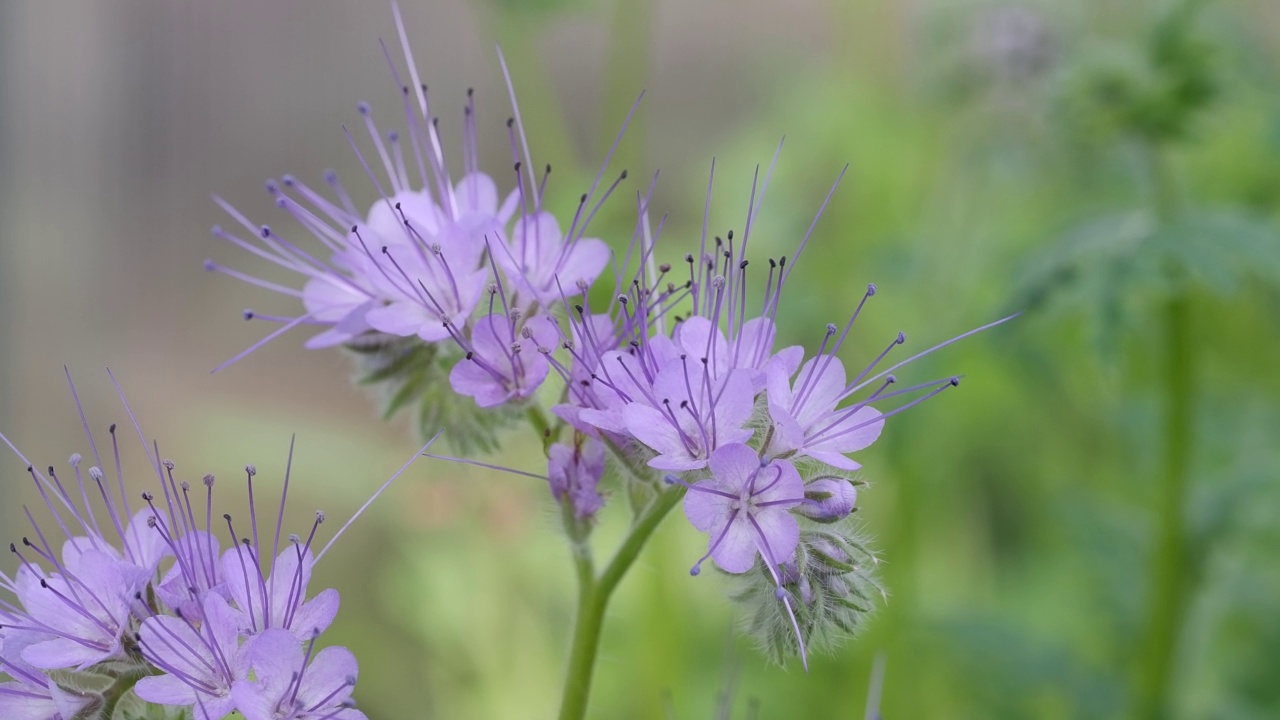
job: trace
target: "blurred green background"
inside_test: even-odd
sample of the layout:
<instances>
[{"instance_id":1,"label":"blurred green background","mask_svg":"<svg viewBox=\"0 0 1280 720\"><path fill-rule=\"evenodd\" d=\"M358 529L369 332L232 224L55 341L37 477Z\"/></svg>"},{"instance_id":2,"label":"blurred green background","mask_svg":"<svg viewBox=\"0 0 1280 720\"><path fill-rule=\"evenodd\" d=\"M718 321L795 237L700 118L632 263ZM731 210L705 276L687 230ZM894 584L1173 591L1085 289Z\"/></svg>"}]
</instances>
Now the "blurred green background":
<instances>
[{"instance_id":1,"label":"blurred green background","mask_svg":"<svg viewBox=\"0 0 1280 720\"><path fill-rule=\"evenodd\" d=\"M889 598L864 633L810 669L771 667L736 631L725 581L686 573L704 541L679 515L668 520L619 591L605 629L593 718L713 718L726 688L738 718L756 704L761 718L863 718L874 657L885 657L884 718L1280 718L1280 51L1280 4L1267 0L1204 3L1199 13L1165 2L641 0L401 0L419 63L455 149L465 88L477 87L484 167L501 178L509 160L503 124L509 112L493 46L500 42L509 60L537 163L553 163L551 204L569 213L639 89L649 91L619 158L634 179L596 230L620 243L629 238L633 193L662 169L655 207L670 214L659 251L677 259L696 242L710 158L717 157L714 227L740 226L754 169L787 137L753 243L760 257L791 252L843 164L851 168L800 265L780 320L786 341L815 345L826 322L842 322L870 281L880 286L846 358L866 360L901 328L917 349L1017 309L1021 319L919 364L912 378L966 374L961 388L899 418L862 458L861 520L882 552ZM71 366L96 429L125 418L101 367L114 369L145 427L191 478L212 470L230 479L249 461L268 479L280 477L291 432L298 434L292 518L303 529L316 506L342 520L418 446L409 422L384 423L340 351L308 352L295 332L214 377L208 371L266 332L238 319L242 308L291 313L287 301L199 269L204 256L261 271L207 235L223 219L208 194L218 192L258 221L284 226L261 182L288 172L312 181L330 166L372 200L339 124L356 122L355 102L367 99L384 122L398 119L400 103L376 40L395 35L384 3L131 0L122 2L7 0L0 4L0 425L39 465L85 449L59 365ZM550 718L558 700L574 593L568 556L547 491L536 481L423 460L359 523L317 571L317 582L339 587L344 607L327 641L351 645L363 665L357 696L370 718ZM18 500L32 500L21 466L5 463L4 536L20 534ZM538 471L537 447L514 435L496 461ZM605 542L626 519L616 502L600 523Z\"/></svg>"}]
</instances>

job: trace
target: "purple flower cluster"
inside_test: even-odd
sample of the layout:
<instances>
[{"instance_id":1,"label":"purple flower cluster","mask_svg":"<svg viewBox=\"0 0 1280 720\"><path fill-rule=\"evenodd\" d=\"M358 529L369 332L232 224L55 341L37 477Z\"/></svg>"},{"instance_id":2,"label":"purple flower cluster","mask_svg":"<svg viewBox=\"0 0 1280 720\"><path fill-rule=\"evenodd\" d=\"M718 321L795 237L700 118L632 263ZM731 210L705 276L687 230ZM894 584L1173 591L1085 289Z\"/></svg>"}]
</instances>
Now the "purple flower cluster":
<instances>
[{"instance_id":1,"label":"purple flower cluster","mask_svg":"<svg viewBox=\"0 0 1280 720\"><path fill-rule=\"evenodd\" d=\"M725 572L741 574L761 563L791 619L802 656L805 644L787 592L784 565L794 566L803 522L831 523L851 514L857 495L847 474L862 467L848 456L869 446L879 437L886 419L959 384L955 376L899 388L895 371L923 356L1002 321L971 331L890 365L886 360L907 338L898 332L873 359L851 378L839 356L860 313L877 291L871 284L843 327L828 324L817 351L806 360L802 346L776 348L778 306L809 235L802 240L792 258L769 259L760 306L748 308L748 247L762 195L753 184L750 208L740 238L731 231L709 241L705 231L696 254L685 255L686 271L675 281L671 264L653 265L653 240L641 237L635 271L618 273L613 302L601 313L581 302L568 309L567 365L555 364L567 384L564 400L554 411L581 435L597 438L666 475L667 482L688 488L683 507L692 526L710 536L707 557Z\"/></svg>"},{"instance_id":2,"label":"purple flower cluster","mask_svg":"<svg viewBox=\"0 0 1280 720\"><path fill-rule=\"evenodd\" d=\"M398 9L394 7L409 75L407 84L392 64L392 74L404 97L405 132L381 133L367 104L358 106L377 160L372 160L347 133L379 196L367 211L361 211L332 171L326 175L331 198L290 176L266 184L276 204L305 230L319 251L307 249L269 227L256 225L220 198L218 202L245 231L239 234L216 226L213 235L301 277L302 288L285 287L207 260L205 267L301 300L305 312L296 317L264 316L246 310L246 317L285 323L262 343L301 323L325 328L306 343L314 348L350 343L371 333L453 345L462 350L449 378L454 390L486 408L529 398L550 372L544 355L560 341L549 308L593 283L609 261L609 249L601 240L585 236L590 222L616 183L593 201L596 188L584 195L567 229L541 203L551 166L539 180L533 169L518 110L507 124L514 167L513 188L501 196L497 181L479 170L474 97L469 91L463 114L462 176L452 179L426 86L421 84Z\"/></svg>"},{"instance_id":3,"label":"purple flower cluster","mask_svg":"<svg viewBox=\"0 0 1280 720\"><path fill-rule=\"evenodd\" d=\"M566 387L552 410L560 424L537 421L547 436L548 484L553 495L585 531L606 500L599 487L609 456L627 466L628 497L636 504L663 491L658 477L685 489L684 510L692 525L709 536L706 558L728 573L741 574L760 566L787 613L802 657L806 633L791 601L811 602L793 576L813 553L829 561L808 586L841 587L834 573L862 572L851 563L804 549L804 528L845 519L855 508L856 494L850 474L862 466L849 456L875 443L888 419L958 384L956 376L901 387L894 371L938 349L1009 319L998 320L899 361L889 359L907 340L898 332L855 373L840 359L856 320L878 289L870 284L844 325L828 324L814 353L800 346L778 347L778 310L809 238L836 189L834 185L792 256L767 258L767 268L752 264L748 250L772 171L754 179L741 233L708 234L712 181L708 185L701 239L681 264L658 263L655 243L666 221L650 226L652 188L637 197L638 219L625 257L618 260L601 240L585 237L586 227L626 173L595 198L605 171L603 167L565 229L541 203L547 177L536 178L517 109L509 125L515 187L501 200L494 180L478 171L473 98L465 106L461 181L451 182L437 129L397 9L396 18L411 83L402 85L409 151L394 132L383 138L365 105L360 110L383 170L379 175L355 148L380 198L363 214L331 174L334 202L291 178L267 186L278 202L324 249L325 260L223 206L245 227L252 241L216 229L215 235L306 278L302 288L284 287L211 264L211 268L300 299L306 312L296 318L270 318L286 324L263 342L303 322L325 327L308 345L358 344L370 336L413 338L427 344L447 342L460 349L448 376L452 390L483 408L530 407L530 395L555 373ZM598 279L607 266L614 277Z\"/></svg>"},{"instance_id":4,"label":"purple flower cluster","mask_svg":"<svg viewBox=\"0 0 1280 720\"><path fill-rule=\"evenodd\" d=\"M318 512L306 537L280 535L290 476L286 469L273 535L260 537L254 466L247 466L248 523L214 511L215 476L206 475L194 485L182 479L173 462L161 459L133 422L153 471L156 489L131 502L126 490L115 424L109 428L114 481L110 480L84 414L76 400L93 462L72 454L65 470L35 468L4 435L0 436L24 464L26 474L43 501L43 523L28 509L31 535L8 545L17 565L12 575L1 572L0 627L0 669L9 679L0 684L0 717L13 720L71 720L110 711L130 690L136 701L186 710L199 720L219 720L236 709L248 720L363 720L350 699L358 671L354 657L342 647L313 651L318 636L331 624L338 610L338 592L329 588L309 597L309 584L314 565L337 537L317 553L314 541L325 516ZM106 678L107 691L101 685L76 681L88 677Z\"/></svg>"}]
</instances>

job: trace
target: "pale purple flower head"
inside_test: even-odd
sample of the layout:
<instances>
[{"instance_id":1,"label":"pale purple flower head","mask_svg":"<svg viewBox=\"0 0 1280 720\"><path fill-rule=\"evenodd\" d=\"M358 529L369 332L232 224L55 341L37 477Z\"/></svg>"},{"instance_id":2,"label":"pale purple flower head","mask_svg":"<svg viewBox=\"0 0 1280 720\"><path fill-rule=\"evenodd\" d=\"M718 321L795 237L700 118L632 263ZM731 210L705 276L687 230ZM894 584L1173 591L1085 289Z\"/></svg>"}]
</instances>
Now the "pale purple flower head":
<instances>
[{"instance_id":1,"label":"pale purple flower head","mask_svg":"<svg viewBox=\"0 0 1280 720\"><path fill-rule=\"evenodd\" d=\"M458 344L487 363L501 365L503 353L488 347L493 321L474 316L484 303L486 288L504 285L510 290L502 311L511 325L581 293L607 266L611 252L601 240L584 236L588 226L616 183L590 204L599 186L599 177L582 199L567 231L541 203L551 166L540 180L535 174L509 75L507 79L513 110L507 139L514 163L513 188L502 198L496 180L480 171L474 93L468 91L462 119L461 177L455 181L426 85L421 83L398 7L393 8L408 76L403 76L388 53L392 76L403 97L404 131L384 133L376 124L369 104L358 105L368 140L363 151L350 132L346 133L378 198L364 212L332 172L325 175L330 191L325 194L290 176L266 184L268 192L309 239L302 243L290 238L297 230L281 231L253 223L224 200L216 200L243 229L239 234L215 227L214 236L298 276L298 283L282 285L207 260L206 268L301 301L304 313L290 318L245 311L245 317L283 325L221 368L299 324L323 328L306 343L313 348L352 343L368 333ZM464 372L459 392L475 397L483 407L524 396L525 387L499 393L502 377L491 383L478 375L494 373L480 364ZM546 369L544 361L531 360L532 373L498 371L507 380L531 382Z\"/></svg>"}]
</instances>

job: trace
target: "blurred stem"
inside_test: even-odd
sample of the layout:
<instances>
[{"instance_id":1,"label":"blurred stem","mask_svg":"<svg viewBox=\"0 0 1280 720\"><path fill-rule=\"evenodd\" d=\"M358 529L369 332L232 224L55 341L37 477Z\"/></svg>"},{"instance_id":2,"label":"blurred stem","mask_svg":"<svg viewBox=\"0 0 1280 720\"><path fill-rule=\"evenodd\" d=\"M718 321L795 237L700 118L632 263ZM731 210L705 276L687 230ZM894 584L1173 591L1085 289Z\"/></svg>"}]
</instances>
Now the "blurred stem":
<instances>
[{"instance_id":1,"label":"blurred stem","mask_svg":"<svg viewBox=\"0 0 1280 720\"><path fill-rule=\"evenodd\" d=\"M574 558L579 580L579 599L570 656L561 705L560 720L581 720L585 717L596 656L598 651L605 612L612 594L660 523L685 494L682 486L671 486L659 493L644 512L640 514L614 556L598 578L594 574L588 549L585 553L576 545L574 549Z\"/></svg>"},{"instance_id":2,"label":"blurred stem","mask_svg":"<svg viewBox=\"0 0 1280 720\"><path fill-rule=\"evenodd\" d=\"M1191 302L1184 289L1171 299L1163 310L1164 340L1161 377L1165 399L1163 422L1164 454L1155 507L1156 516L1143 652L1136 689L1137 719L1154 720L1167 716L1170 684L1189 588L1189 556L1185 526L1185 506L1192 449L1192 425L1195 364L1191 324ZM1177 200L1169 170L1157 146L1149 149L1153 202L1158 222L1166 225L1177 213Z\"/></svg>"}]
</instances>

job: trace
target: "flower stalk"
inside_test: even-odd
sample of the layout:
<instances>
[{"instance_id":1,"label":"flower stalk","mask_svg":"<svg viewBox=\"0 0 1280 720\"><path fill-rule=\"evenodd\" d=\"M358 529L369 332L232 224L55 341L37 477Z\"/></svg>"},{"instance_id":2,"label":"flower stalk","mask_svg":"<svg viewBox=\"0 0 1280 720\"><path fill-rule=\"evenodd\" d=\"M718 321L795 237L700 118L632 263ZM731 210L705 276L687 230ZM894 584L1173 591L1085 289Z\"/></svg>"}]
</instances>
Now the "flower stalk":
<instances>
[{"instance_id":1,"label":"flower stalk","mask_svg":"<svg viewBox=\"0 0 1280 720\"><path fill-rule=\"evenodd\" d=\"M672 486L662 489L636 520L612 559L597 578L588 549L585 553L575 546L574 559L579 581L579 599L572 640L570 657L561 703L560 720L581 720L585 716L605 612L611 596L661 522L684 496L686 490L680 486Z\"/></svg>"},{"instance_id":2,"label":"flower stalk","mask_svg":"<svg viewBox=\"0 0 1280 720\"><path fill-rule=\"evenodd\" d=\"M1163 307L1162 385L1165 399L1162 422L1164 449L1160 479L1154 506L1153 553L1142 657L1136 691L1137 718L1154 720L1166 716L1171 677L1185 611L1190 573L1185 521L1185 503L1193 441L1192 430L1195 366L1190 299L1186 290L1180 290ZM1158 223L1167 224L1177 214L1177 197L1167 164L1156 146L1147 149L1155 213Z\"/></svg>"}]
</instances>

